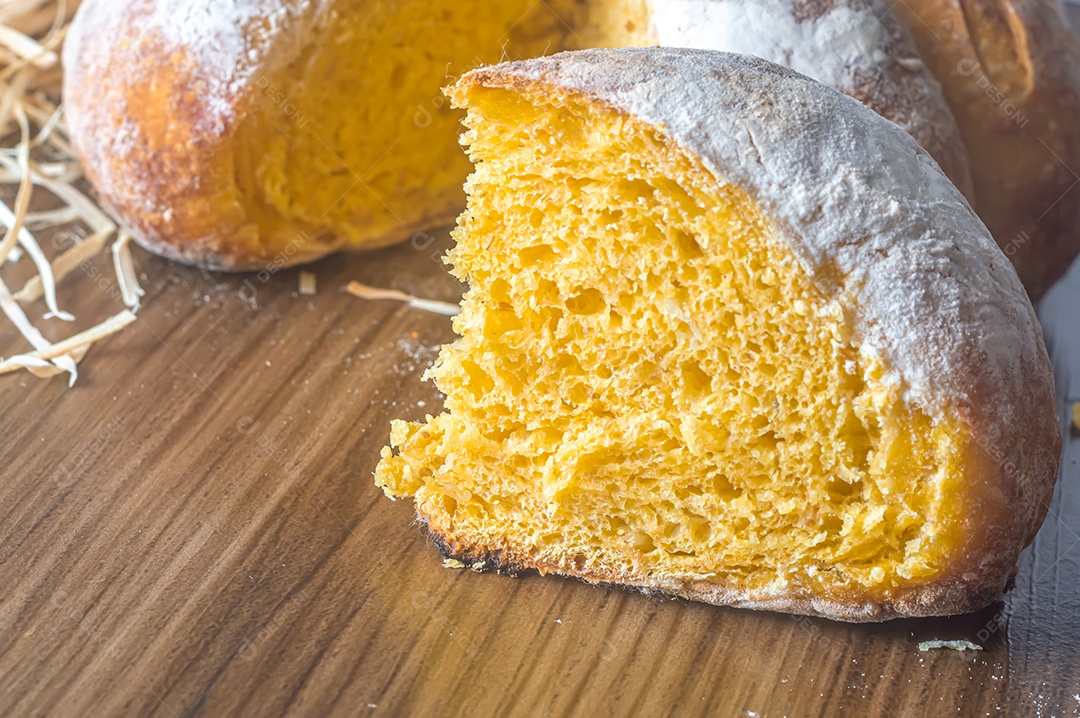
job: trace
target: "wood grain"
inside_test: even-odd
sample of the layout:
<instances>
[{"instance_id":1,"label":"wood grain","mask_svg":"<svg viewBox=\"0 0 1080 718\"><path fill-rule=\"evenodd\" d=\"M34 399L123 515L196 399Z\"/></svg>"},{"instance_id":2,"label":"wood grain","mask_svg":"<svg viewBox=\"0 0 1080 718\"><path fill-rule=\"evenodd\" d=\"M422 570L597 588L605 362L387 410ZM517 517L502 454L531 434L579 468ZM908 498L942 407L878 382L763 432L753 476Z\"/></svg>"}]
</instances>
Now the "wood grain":
<instances>
[{"instance_id":1,"label":"wood grain","mask_svg":"<svg viewBox=\"0 0 1080 718\"><path fill-rule=\"evenodd\" d=\"M365 302L340 291L350 279L450 300L461 290L433 258L449 241L441 231L437 242L321 262L317 296L298 296L295 270L266 278L211 275L139 254L149 295L134 327L90 351L75 389L22 375L3 377L0 585L0 700L7 715L523 715L1055 715L1080 713L1080 442L1070 441L1055 504L1005 603L968 617L859 626L661 600L557 578L510 578L443 569L436 551L414 524L411 505L387 501L370 481L392 417L418 418L439 408L439 395L419 376L452 333L447 319L387 302ZM1075 311L1080 298L1080 267L1045 300L1042 313L1063 397L1080 389L1080 340ZM112 294L87 275L72 282L62 300L89 315L107 312ZM963 637L986 647L982 653L918 652L919 640Z\"/></svg>"}]
</instances>

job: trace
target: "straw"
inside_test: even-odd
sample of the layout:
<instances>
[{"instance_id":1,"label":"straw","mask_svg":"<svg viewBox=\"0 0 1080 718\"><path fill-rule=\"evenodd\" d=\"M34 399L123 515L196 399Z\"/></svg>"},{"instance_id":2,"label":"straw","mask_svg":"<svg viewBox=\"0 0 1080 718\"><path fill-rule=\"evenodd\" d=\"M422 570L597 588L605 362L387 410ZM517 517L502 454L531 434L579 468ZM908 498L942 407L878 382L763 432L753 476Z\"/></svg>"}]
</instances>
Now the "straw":
<instances>
[{"instance_id":1,"label":"straw","mask_svg":"<svg viewBox=\"0 0 1080 718\"><path fill-rule=\"evenodd\" d=\"M72 384L78 376L77 365L92 345L131 324L144 293L138 282L127 232L117 232L118 223L80 188L85 183L80 163L68 140L60 102L61 88L60 54L62 42L78 3L61 0L7 0L0 3L0 183L14 190L14 202L0 201L0 224L4 228L0 246L0 268L29 259L35 274L14 294L0 275L0 308L11 332L17 332L29 345L30 351L0 361L0 374L22 369L42 378L67 373ZM75 320L74 313L60 308L57 296L57 284L103 252L115 234L111 258L125 309L66 339L50 343L32 318L31 304L43 299L46 310L41 319ZM29 210L36 188L55 198L57 206L34 212ZM38 237L51 238L57 253L50 259Z\"/></svg>"}]
</instances>

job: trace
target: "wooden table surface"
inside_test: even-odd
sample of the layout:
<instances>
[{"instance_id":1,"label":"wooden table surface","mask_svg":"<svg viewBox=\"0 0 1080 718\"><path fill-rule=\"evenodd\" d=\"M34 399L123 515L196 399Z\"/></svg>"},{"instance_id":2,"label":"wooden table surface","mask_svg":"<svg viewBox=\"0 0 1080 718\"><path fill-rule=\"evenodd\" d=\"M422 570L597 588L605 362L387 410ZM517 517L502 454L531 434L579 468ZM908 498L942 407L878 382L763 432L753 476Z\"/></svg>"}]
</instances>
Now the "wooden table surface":
<instances>
[{"instance_id":1,"label":"wooden table surface","mask_svg":"<svg viewBox=\"0 0 1080 718\"><path fill-rule=\"evenodd\" d=\"M341 291L350 279L452 301L461 290L434 258L449 242L444 230L430 247L425 240L368 255L331 258L316 265L318 295L298 296L296 270L242 277L210 274L137 253L147 296L134 326L90 350L75 388L21 374L0 377L4 401L0 439L0 587L0 714L89 716L564 715L871 716L974 715L1057 716L1080 715L1080 441L1069 442L1054 506L1033 547L1024 554L1015 588L1003 604L960 618L855 625L663 600L553 577L510 578L443 568L437 551L414 523L411 503L388 501L370 478L393 417L416 419L439 409L440 396L419 377L451 334L449 319L391 303L359 300ZM1080 264L1040 307L1058 373L1063 426L1070 385L1080 391ZM65 283L61 303L92 319L111 310L114 296L103 257L100 277L88 272ZM980 652L918 651L920 640L968 639L986 648ZM22 349L7 336L0 355Z\"/></svg>"}]
</instances>

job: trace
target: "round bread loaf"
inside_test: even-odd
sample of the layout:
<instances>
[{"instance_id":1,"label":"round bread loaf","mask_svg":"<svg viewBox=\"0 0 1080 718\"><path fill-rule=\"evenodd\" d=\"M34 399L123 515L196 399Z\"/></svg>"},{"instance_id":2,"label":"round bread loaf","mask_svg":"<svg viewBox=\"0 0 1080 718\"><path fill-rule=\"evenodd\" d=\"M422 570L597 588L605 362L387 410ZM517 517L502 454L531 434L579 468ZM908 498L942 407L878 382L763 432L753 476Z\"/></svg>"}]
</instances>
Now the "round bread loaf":
<instances>
[{"instance_id":1,"label":"round bread loaf","mask_svg":"<svg viewBox=\"0 0 1080 718\"><path fill-rule=\"evenodd\" d=\"M372 248L400 241L419 229L452 221L465 203L461 187L469 166L456 141L460 116L444 104L440 91L446 80L480 64L589 46L716 43L715 50L741 37L739 49L789 64L854 96L912 132L965 192L970 186L964 149L933 78L918 61L911 39L885 15L884 0L731 1L573 0L434 3L430 0L387 3L297 0L84 0L67 38L65 50L65 103L71 137L101 198L149 250L178 260L226 270L260 269L311 261L343 247Z\"/></svg>"},{"instance_id":2,"label":"round bread loaf","mask_svg":"<svg viewBox=\"0 0 1080 718\"><path fill-rule=\"evenodd\" d=\"M669 0L656 6L651 18L653 39L661 46L726 51L753 55L793 69L849 95L906 129L930 154L970 201L974 196L967 153L955 121L942 94L941 86L924 64L909 31L885 0Z\"/></svg>"},{"instance_id":3,"label":"round bread loaf","mask_svg":"<svg viewBox=\"0 0 1080 718\"><path fill-rule=\"evenodd\" d=\"M530 568L721 604L863 621L967 612L997 600L1046 513L1057 471L1060 443L1051 369L1034 312L1015 272L959 191L908 134L848 97L787 69L739 54L653 48L572 52L472 71L448 91L455 104L468 109L464 140L476 165L451 257L454 274L470 285L454 326L461 339L443 349L430 374L446 397L444 412L420 425L396 422L374 479L391 498L410 498L443 552L466 563L511 573Z\"/></svg>"},{"instance_id":4,"label":"round bread loaf","mask_svg":"<svg viewBox=\"0 0 1080 718\"><path fill-rule=\"evenodd\" d=\"M895 10L905 16L924 58L942 84L969 152L976 197L974 206L1015 267L1032 297L1038 298L1065 273L1080 251L1080 40L1070 28L1059 0L906 0L897 4Z\"/></svg>"}]
</instances>

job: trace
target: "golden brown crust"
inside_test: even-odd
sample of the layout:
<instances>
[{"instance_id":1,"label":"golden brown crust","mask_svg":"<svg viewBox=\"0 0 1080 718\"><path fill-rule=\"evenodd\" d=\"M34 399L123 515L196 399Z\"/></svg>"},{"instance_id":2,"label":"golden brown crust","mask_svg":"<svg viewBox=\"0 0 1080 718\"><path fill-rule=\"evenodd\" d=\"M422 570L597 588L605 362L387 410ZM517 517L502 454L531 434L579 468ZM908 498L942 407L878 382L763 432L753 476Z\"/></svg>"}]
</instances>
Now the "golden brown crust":
<instances>
[{"instance_id":1,"label":"golden brown crust","mask_svg":"<svg viewBox=\"0 0 1080 718\"><path fill-rule=\"evenodd\" d=\"M290 220L267 207L260 210L273 220L255 218L244 193L236 151L247 116L264 110L267 100L258 83L291 60L317 37L317 3L280 0L244 0L210 5L184 0L87 0L81 7L65 43L65 99L70 135L99 198L131 231L135 239L148 250L180 262L226 271L274 269L316 260L343 247L344 240L329 228ZM433 199L422 218L388 229L371 227L363 248L372 249L401 241L417 230L453 220L460 209L457 198Z\"/></svg>"},{"instance_id":2,"label":"golden brown crust","mask_svg":"<svg viewBox=\"0 0 1080 718\"><path fill-rule=\"evenodd\" d=\"M1055 407L1052 370L1047 359L1044 365L1031 365L1024 367L1029 379L1030 394L1013 406L1013 420L1022 431L1003 432L995 403L998 388L985 379L972 378L972 397L959 411L970 422L966 462L970 468L965 505L969 507L964 524L965 539L948 573L961 583L980 579L990 585L992 577L1008 577L1014 571L1021 550L1032 542L1049 509L1057 476L1062 445L1062 438Z\"/></svg>"},{"instance_id":3,"label":"golden brown crust","mask_svg":"<svg viewBox=\"0 0 1080 718\"><path fill-rule=\"evenodd\" d=\"M235 191L231 165L222 162L222 150L231 140L249 101L242 85L226 97L213 96L223 88L196 48L182 46L168 39L153 17L160 11L158 0L136 0L121 7L112 2L91 0L82 5L65 45L65 101L71 137L102 203L125 223L139 243L150 250L176 260L221 269L262 268L271 257L260 257L258 229L249 221ZM304 255L320 254L310 248Z\"/></svg>"},{"instance_id":4,"label":"golden brown crust","mask_svg":"<svg viewBox=\"0 0 1080 718\"><path fill-rule=\"evenodd\" d=\"M65 52L65 93L71 136L101 200L129 227L137 241L154 252L179 261L225 270L257 269L311 261L339 249L344 242L325 227L312 227L280 217L268 207L256 210L276 217L272 222L251 216L252 199L243 197L240 162L233 149L243 138L245 116L265 111L266 101L257 84L304 51L322 29L315 3L278 0L245 0L205 6L185 0L86 0L68 37ZM963 191L971 193L966 157L949 114L924 68L912 66L913 49L902 28L886 19L885 59L867 71L852 71L850 93L912 130ZM375 232L363 242L370 249L400 240L413 230L452 218L460 207L453 197L416 222ZM807 15L809 6L805 1L797 11ZM813 3L820 13L829 3ZM116 42L99 42L100 37L116 38Z\"/></svg>"},{"instance_id":5,"label":"golden brown crust","mask_svg":"<svg viewBox=\"0 0 1080 718\"><path fill-rule=\"evenodd\" d=\"M969 151L976 195L976 209L1015 266L1031 296L1037 299L1063 274L1080 251L1080 124L1080 46L1055 0L909 0L896 6L905 17L923 56L942 84Z\"/></svg>"},{"instance_id":6,"label":"golden brown crust","mask_svg":"<svg viewBox=\"0 0 1080 718\"><path fill-rule=\"evenodd\" d=\"M206 19L176 18L196 4L158 0L86 0L65 47L65 96L72 139L102 200L149 250L180 261L233 271L309 261L334 251L343 243L324 228L314 229L282 219L269 231L250 218L237 189L231 153L221 151L233 142L242 118L258 103L251 72L265 73L294 56L314 32L314 3L277 0L245 0L202 8ZM915 0L899 4L924 58L942 84L968 149L978 211L1036 299L1061 275L1080 250L1080 203L1075 202L1080 156L1080 48L1052 0ZM917 58L901 57L888 47L888 84L865 76L850 93L901 124L908 125L966 195L973 197L965 153L950 129L951 121L924 101L907 107L902 100L916 91ZM835 0L799 0L794 11L810 18L835 4ZM412 228L447 220L459 206L436 207ZM371 239L370 248L395 242L411 230L400 227ZM247 40L222 43L212 27L219 23ZM164 30L173 21L189 30L178 39Z\"/></svg>"}]
</instances>

